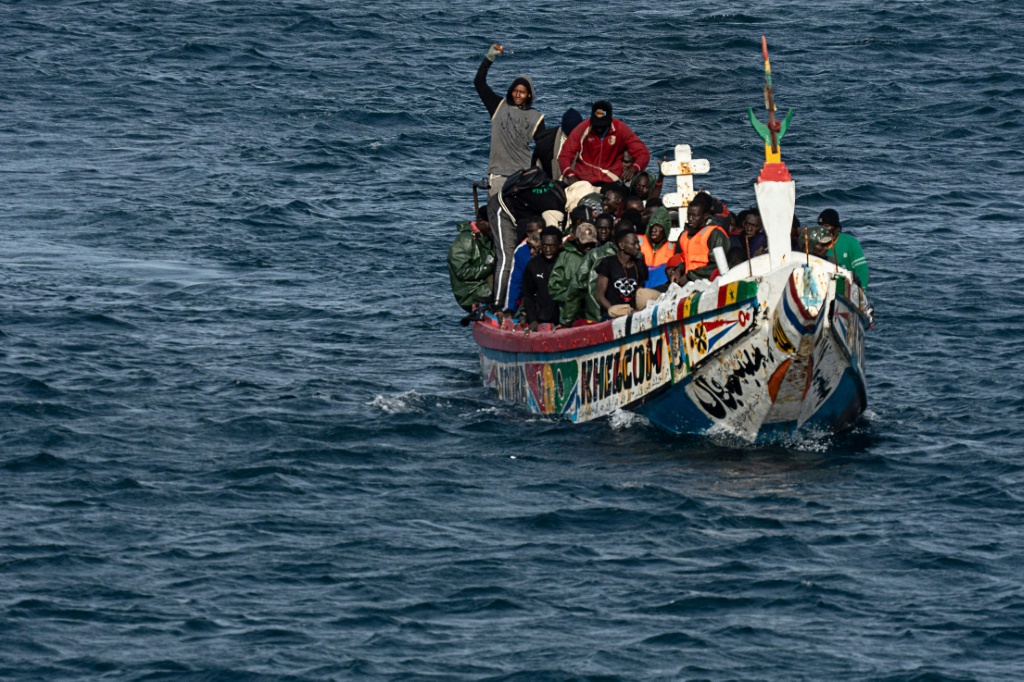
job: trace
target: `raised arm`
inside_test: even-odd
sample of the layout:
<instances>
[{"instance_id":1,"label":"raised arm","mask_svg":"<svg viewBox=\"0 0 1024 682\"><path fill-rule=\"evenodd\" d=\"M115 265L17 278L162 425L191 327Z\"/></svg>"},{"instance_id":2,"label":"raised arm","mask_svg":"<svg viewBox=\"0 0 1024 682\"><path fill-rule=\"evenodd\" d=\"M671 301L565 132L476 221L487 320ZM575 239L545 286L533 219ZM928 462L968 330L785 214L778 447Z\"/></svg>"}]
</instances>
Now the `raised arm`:
<instances>
[{"instance_id":1,"label":"raised arm","mask_svg":"<svg viewBox=\"0 0 1024 682\"><path fill-rule=\"evenodd\" d=\"M490 116L493 116L502 99L491 89L487 83L487 74L493 62L497 55L503 52L503 46L497 44L493 44L486 54L479 67L474 80L474 85L478 94L488 111Z\"/></svg>"}]
</instances>

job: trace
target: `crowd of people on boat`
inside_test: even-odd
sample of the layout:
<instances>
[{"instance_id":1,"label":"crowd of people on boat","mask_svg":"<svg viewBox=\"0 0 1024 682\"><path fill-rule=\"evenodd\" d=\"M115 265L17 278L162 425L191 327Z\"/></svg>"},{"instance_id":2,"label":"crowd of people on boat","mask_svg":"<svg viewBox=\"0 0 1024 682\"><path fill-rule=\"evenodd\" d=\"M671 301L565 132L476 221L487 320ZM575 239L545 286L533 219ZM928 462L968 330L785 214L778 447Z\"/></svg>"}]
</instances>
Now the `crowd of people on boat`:
<instances>
[{"instance_id":1,"label":"crowd of people on boat","mask_svg":"<svg viewBox=\"0 0 1024 682\"><path fill-rule=\"evenodd\" d=\"M479 207L474 220L458 223L459 233L447 254L451 288L460 307L478 316L487 309L500 317L517 317L529 333L543 323L557 327L577 326L631 314L675 285L718 278L720 268L714 252L724 256L729 268L767 252L767 238L756 206L733 214L722 200L705 191L698 192L682 214L667 209L660 200L665 176L647 170L652 156L646 144L621 119L614 117L612 103L604 99L592 103L589 119L570 107L556 128L545 128L543 115L534 107L534 87L528 75L515 78L503 98L487 85L487 73L504 48L496 43L489 49L477 71L474 85L491 118L491 145L488 166L488 195L486 205ZM804 228L794 216L791 238L793 250L808 252L848 269L863 288L868 286L868 267L858 240L843 231L837 210L825 209L815 225ZM679 234L675 241L668 240L674 229Z\"/></svg>"}]
</instances>

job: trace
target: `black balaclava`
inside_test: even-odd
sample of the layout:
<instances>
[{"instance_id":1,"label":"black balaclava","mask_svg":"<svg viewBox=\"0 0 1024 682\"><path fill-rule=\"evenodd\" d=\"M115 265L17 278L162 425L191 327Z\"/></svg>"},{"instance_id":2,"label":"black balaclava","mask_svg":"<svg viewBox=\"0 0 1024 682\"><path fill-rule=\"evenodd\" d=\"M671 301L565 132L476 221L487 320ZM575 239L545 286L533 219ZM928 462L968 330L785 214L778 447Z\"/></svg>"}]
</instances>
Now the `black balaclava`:
<instances>
[{"instance_id":1,"label":"black balaclava","mask_svg":"<svg viewBox=\"0 0 1024 682\"><path fill-rule=\"evenodd\" d=\"M590 121L591 130L596 134L602 135L607 131L611 124L612 120L612 106L610 102L603 100L593 103Z\"/></svg>"}]
</instances>

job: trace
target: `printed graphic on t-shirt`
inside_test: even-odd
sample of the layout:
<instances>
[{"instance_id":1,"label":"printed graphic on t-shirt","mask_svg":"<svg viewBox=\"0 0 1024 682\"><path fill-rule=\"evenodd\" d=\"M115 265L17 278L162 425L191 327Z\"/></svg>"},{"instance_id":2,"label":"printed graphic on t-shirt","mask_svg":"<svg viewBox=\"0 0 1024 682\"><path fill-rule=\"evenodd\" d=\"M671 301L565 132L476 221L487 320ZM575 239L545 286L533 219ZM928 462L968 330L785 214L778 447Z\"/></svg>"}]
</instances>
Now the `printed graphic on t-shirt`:
<instances>
[{"instance_id":1,"label":"printed graphic on t-shirt","mask_svg":"<svg viewBox=\"0 0 1024 682\"><path fill-rule=\"evenodd\" d=\"M613 285L625 302L631 302L633 295L639 286L635 279L629 277L625 277L616 280Z\"/></svg>"},{"instance_id":2,"label":"printed graphic on t-shirt","mask_svg":"<svg viewBox=\"0 0 1024 682\"><path fill-rule=\"evenodd\" d=\"M611 255L599 262L596 270L598 274L608 278L607 298L613 305L622 304L632 304L637 289L643 286L649 275L648 270L643 261L639 260L628 266L623 266L616 255Z\"/></svg>"}]
</instances>

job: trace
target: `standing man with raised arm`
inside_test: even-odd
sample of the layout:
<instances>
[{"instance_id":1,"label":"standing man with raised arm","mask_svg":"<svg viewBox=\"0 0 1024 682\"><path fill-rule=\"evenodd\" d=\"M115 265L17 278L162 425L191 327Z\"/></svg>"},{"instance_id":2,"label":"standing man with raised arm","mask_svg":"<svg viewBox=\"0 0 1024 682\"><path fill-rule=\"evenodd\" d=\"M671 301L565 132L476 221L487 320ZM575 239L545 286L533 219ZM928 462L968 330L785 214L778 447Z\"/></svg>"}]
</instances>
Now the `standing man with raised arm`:
<instances>
[{"instance_id":1,"label":"standing man with raised arm","mask_svg":"<svg viewBox=\"0 0 1024 682\"><path fill-rule=\"evenodd\" d=\"M527 76L520 76L513 81L505 97L500 97L487 85L486 76L495 58L504 51L503 45L493 44L480 64L473 84L491 117L491 143L488 167L490 186L488 197L488 211L495 247L496 262L494 277L494 305L500 310L509 309L514 302L508 300L510 278L513 265L513 254L519 242L515 219L502 209L498 200L506 178L517 171L530 167L532 155L530 144L536 134L543 129L543 115L532 107L534 96L532 80Z\"/></svg>"},{"instance_id":2,"label":"standing man with raised arm","mask_svg":"<svg viewBox=\"0 0 1024 682\"><path fill-rule=\"evenodd\" d=\"M500 192L506 178L519 170L530 167L532 158L531 143L538 132L544 130L543 115L533 107L535 97L533 83L529 76L519 76L513 81L504 97L499 96L487 85L487 74L495 58L504 52L504 47L494 43L486 54L479 67L474 80L474 85L491 118L491 143L489 160L487 169L490 176L490 196Z\"/></svg>"}]
</instances>

